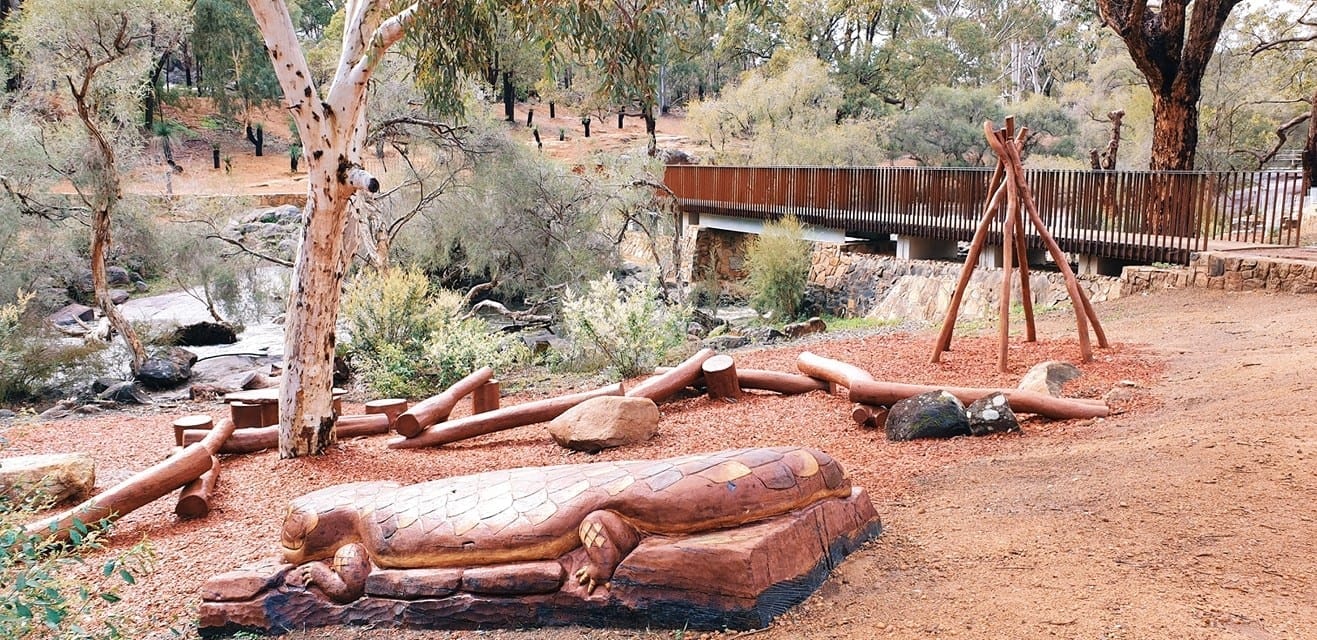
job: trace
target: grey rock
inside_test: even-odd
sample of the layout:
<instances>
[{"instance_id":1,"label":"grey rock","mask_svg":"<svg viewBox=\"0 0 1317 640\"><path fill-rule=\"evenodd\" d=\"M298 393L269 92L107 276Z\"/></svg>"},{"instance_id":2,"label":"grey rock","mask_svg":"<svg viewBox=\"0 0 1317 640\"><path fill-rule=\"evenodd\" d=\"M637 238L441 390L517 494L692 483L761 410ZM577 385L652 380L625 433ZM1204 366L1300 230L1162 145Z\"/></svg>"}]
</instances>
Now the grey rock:
<instances>
[{"instance_id":1,"label":"grey rock","mask_svg":"<svg viewBox=\"0 0 1317 640\"><path fill-rule=\"evenodd\" d=\"M818 317L812 317L804 322L792 323L783 327L782 332L787 336L793 338L799 338L808 335L826 332L827 328L826 324Z\"/></svg>"},{"instance_id":2,"label":"grey rock","mask_svg":"<svg viewBox=\"0 0 1317 640\"><path fill-rule=\"evenodd\" d=\"M71 303L47 316L47 321L59 327L70 325L77 326L77 321L88 322L92 322L95 318L95 310L88 306L76 303Z\"/></svg>"},{"instance_id":3,"label":"grey rock","mask_svg":"<svg viewBox=\"0 0 1317 640\"><path fill-rule=\"evenodd\" d=\"M132 274L127 269L116 266L109 266L106 271L108 285L113 286L127 286L132 285L133 281L141 278L133 278ZM79 291L83 293L89 293L94 291L94 287L92 274L90 270L83 270L74 280L74 287Z\"/></svg>"},{"instance_id":4,"label":"grey rock","mask_svg":"<svg viewBox=\"0 0 1317 640\"><path fill-rule=\"evenodd\" d=\"M11 419L17 417L16 413L10 410L6 409L0 409L0 419Z\"/></svg>"},{"instance_id":5,"label":"grey rock","mask_svg":"<svg viewBox=\"0 0 1317 640\"><path fill-rule=\"evenodd\" d=\"M132 297L128 291L121 289L112 289L109 293L111 302L116 305L122 305Z\"/></svg>"},{"instance_id":6,"label":"grey rock","mask_svg":"<svg viewBox=\"0 0 1317 640\"><path fill-rule=\"evenodd\" d=\"M170 358L154 357L146 360L135 377L145 388L155 390L162 390L175 388L181 385L191 377L191 363Z\"/></svg>"},{"instance_id":7,"label":"grey rock","mask_svg":"<svg viewBox=\"0 0 1317 640\"><path fill-rule=\"evenodd\" d=\"M102 400L109 400L121 404L151 404L151 398L133 381L124 381L110 387L99 393L97 397Z\"/></svg>"},{"instance_id":8,"label":"grey rock","mask_svg":"<svg viewBox=\"0 0 1317 640\"><path fill-rule=\"evenodd\" d=\"M888 440L901 441L924 438L948 438L971 434L970 428L964 405L953 395L945 391L934 391L902 399L890 408L885 425L885 432Z\"/></svg>"},{"instance_id":9,"label":"grey rock","mask_svg":"<svg viewBox=\"0 0 1317 640\"><path fill-rule=\"evenodd\" d=\"M1019 421L1013 412L1005 395L999 392L979 399L969 405L966 410L970 432L974 435L985 435L991 433L1011 432L1020 430Z\"/></svg>"},{"instance_id":10,"label":"grey rock","mask_svg":"<svg viewBox=\"0 0 1317 640\"><path fill-rule=\"evenodd\" d=\"M1052 360L1054 361L1045 361L1035 365L1029 370L1018 385L1019 389L1056 397L1061 397L1063 388L1066 383L1079 377L1082 372L1074 365L1068 362Z\"/></svg>"},{"instance_id":11,"label":"grey rock","mask_svg":"<svg viewBox=\"0 0 1317 640\"><path fill-rule=\"evenodd\" d=\"M226 344L232 344L237 342L237 333L234 327L226 323L204 321L179 327L175 330L170 338L170 343L181 346L208 346Z\"/></svg>"},{"instance_id":12,"label":"grey rock","mask_svg":"<svg viewBox=\"0 0 1317 640\"><path fill-rule=\"evenodd\" d=\"M57 406L46 410L38 415L38 419L44 421L54 421L63 419L67 417L71 414L70 409Z\"/></svg>"},{"instance_id":13,"label":"grey rock","mask_svg":"<svg viewBox=\"0 0 1317 640\"><path fill-rule=\"evenodd\" d=\"M134 291L137 293L145 293L149 291L149 286L146 282L141 280L136 280L133 284Z\"/></svg>"},{"instance_id":14,"label":"grey rock","mask_svg":"<svg viewBox=\"0 0 1317 640\"><path fill-rule=\"evenodd\" d=\"M743 335L748 338L754 343L769 344L782 340L788 337L785 333L776 329L769 327L757 327L741 331Z\"/></svg>"},{"instance_id":15,"label":"grey rock","mask_svg":"<svg viewBox=\"0 0 1317 640\"><path fill-rule=\"evenodd\" d=\"M568 346L567 342L550 331L544 330L536 332L529 332L521 333L519 337L526 346L536 355L540 355L552 351L562 351Z\"/></svg>"},{"instance_id":16,"label":"grey rock","mask_svg":"<svg viewBox=\"0 0 1317 640\"><path fill-rule=\"evenodd\" d=\"M721 352L746 346L750 344L750 338L739 335L719 335L704 340L703 345L715 351Z\"/></svg>"}]
</instances>

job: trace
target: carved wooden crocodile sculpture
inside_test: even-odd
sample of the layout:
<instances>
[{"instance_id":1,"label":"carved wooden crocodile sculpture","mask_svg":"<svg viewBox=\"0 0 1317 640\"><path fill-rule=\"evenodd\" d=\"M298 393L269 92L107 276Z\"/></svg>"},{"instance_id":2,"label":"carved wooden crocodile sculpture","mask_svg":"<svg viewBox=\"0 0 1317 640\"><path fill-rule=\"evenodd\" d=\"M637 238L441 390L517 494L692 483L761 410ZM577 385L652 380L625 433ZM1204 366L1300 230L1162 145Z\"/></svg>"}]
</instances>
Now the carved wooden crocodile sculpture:
<instances>
[{"instance_id":1,"label":"carved wooden crocodile sculpture","mask_svg":"<svg viewBox=\"0 0 1317 640\"><path fill-rule=\"evenodd\" d=\"M852 487L840 464L824 453L807 448L783 447L733 450L652 461L608 462L495 471L404 486L389 482L350 483L316 491L293 501L284 523L281 540L285 562L304 565L297 581L316 585L335 601L346 602L361 596L371 565L383 568L466 567L558 558L582 545L589 561L573 576L590 590L609 581L621 560L635 548L643 534L675 535L720 529L774 517L829 498L850 496ZM332 565L314 561L332 558Z\"/></svg>"}]
</instances>

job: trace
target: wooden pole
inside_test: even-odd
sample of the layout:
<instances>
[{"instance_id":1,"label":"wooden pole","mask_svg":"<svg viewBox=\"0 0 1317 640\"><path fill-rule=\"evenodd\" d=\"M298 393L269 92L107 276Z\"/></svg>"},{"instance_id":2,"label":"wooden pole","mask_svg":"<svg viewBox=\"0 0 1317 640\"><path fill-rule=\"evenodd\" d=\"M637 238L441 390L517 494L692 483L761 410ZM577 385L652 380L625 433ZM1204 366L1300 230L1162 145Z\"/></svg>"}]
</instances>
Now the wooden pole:
<instances>
[{"instance_id":1,"label":"wooden pole","mask_svg":"<svg viewBox=\"0 0 1317 640\"><path fill-rule=\"evenodd\" d=\"M1022 186L1020 194L1032 222L1062 273L1074 308L1079 337L1082 361L1087 362L1092 361L1092 351L1088 330L1089 309L1084 306L1085 297L1063 253L1038 213L1027 186L1023 184L1023 172L1019 164L1019 157L1012 145L1004 145L995 137L992 123L988 121L984 123L985 135L996 153L1004 159L1008 172L1015 176L1016 183Z\"/></svg>"},{"instance_id":2,"label":"wooden pole","mask_svg":"<svg viewBox=\"0 0 1317 640\"><path fill-rule=\"evenodd\" d=\"M932 391L945 390L967 404L998 392L1005 394L1013 411L1020 413L1032 413L1054 419L1071 419L1104 417L1110 414L1109 406L1100 401L1071 398L1059 398L1018 389L954 387L907 384L882 381L865 381L857 380L850 390L850 401L866 404L889 406L903 399Z\"/></svg>"},{"instance_id":3,"label":"wooden pole","mask_svg":"<svg viewBox=\"0 0 1317 640\"><path fill-rule=\"evenodd\" d=\"M549 421L584 401L595 397L624 395L621 384L614 384L595 390L520 404L449 421L431 426L412 438L395 438L389 441L388 446L395 449L416 448L442 445L477 436L517 427Z\"/></svg>"},{"instance_id":4,"label":"wooden pole","mask_svg":"<svg viewBox=\"0 0 1317 640\"><path fill-rule=\"evenodd\" d=\"M854 382L874 379L870 373L858 367L841 361L820 356L807 351L799 354L797 358L797 367L808 376L824 380L835 386L839 385L851 389ZM831 388L832 393L837 393L836 388Z\"/></svg>"},{"instance_id":5,"label":"wooden pole","mask_svg":"<svg viewBox=\"0 0 1317 640\"><path fill-rule=\"evenodd\" d=\"M25 527L27 534L62 541L67 541L76 521L90 528L98 528L101 522L115 520L195 480L212 468L212 458L226 439L233 434L235 427L233 421L227 418L219 421L200 442L186 447L183 451L125 480L101 493L66 511L32 523Z\"/></svg>"},{"instance_id":6,"label":"wooden pole","mask_svg":"<svg viewBox=\"0 0 1317 640\"><path fill-rule=\"evenodd\" d=\"M425 429L446 419L456 405L461 399L492 379L493 373L492 368L484 367L458 381L441 393L417 404L399 416L394 422L394 431L405 437L414 437Z\"/></svg>"},{"instance_id":7,"label":"wooden pole","mask_svg":"<svg viewBox=\"0 0 1317 640\"><path fill-rule=\"evenodd\" d=\"M1030 270L1027 241L1024 229L1024 222L1021 218L1016 220L1015 229L1015 241L1020 274L1021 295L1026 327L1026 337L1025 342L1037 342L1030 278Z\"/></svg>"},{"instance_id":8,"label":"wooden pole","mask_svg":"<svg viewBox=\"0 0 1317 640\"><path fill-rule=\"evenodd\" d=\"M252 428L239 430L223 443L218 452L222 454L245 454L254 453L273 448L278 446L278 428L276 424L268 427ZM386 413L340 416L335 425L337 436L342 439L385 434L391 430L391 424ZM190 444L204 438L204 432L188 429L184 434L184 442Z\"/></svg>"},{"instance_id":9,"label":"wooden pole","mask_svg":"<svg viewBox=\"0 0 1317 640\"><path fill-rule=\"evenodd\" d=\"M1014 172L1006 170L1007 196L1007 211L1002 234L1002 270L1003 274L999 304L999 331L998 370L1003 373L1008 372L1011 289L1014 261L1014 245L1015 225L1019 212L1019 186L1016 181ZM1009 146L1013 144L1007 136L1010 132L1009 127L1007 131L996 131L991 134L997 138L998 143ZM1013 121L1008 118L1008 126L1013 125Z\"/></svg>"},{"instance_id":10,"label":"wooden pole","mask_svg":"<svg viewBox=\"0 0 1317 640\"><path fill-rule=\"evenodd\" d=\"M713 356L703 362L701 367L709 399L723 399L734 402L740 398L742 393L734 360L730 355L721 354Z\"/></svg>"},{"instance_id":11,"label":"wooden pole","mask_svg":"<svg viewBox=\"0 0 1317 640\"><path fill-rule=\"evenodd\" d=\"M624 395L630 397L645 397L659 403L665 400L696 381L701 377L703 363L714 355L713 350L705 348L700 350L685 361L677 366L660 375L653 376L639 383Z\"/></svg>"},{"instance_id":12,"label":"wooden pole","mask_svg":"<svg viewBox=\"0 0 1317 640\"><path fill-rule=\"evenodd\" d=\"M775 392L784 395L795 395L807 393L814 391L829 391L831 384L827 381L799 374L757 369L745 369L737 367L737 374L739 386L743 391L752 389ZM672 367L660 367L654 371L657 376L671 371ZM699 387L699 381L695 381L694 386Z\"/></svg>"},{"instance_id":13,"label":"wooden pole","mask_svg":"<svg viewBox=\"0 0 1317 640\"><path fill-rule=\"evenodd\" d=\"M986 241L988 231L997 209L1005 197L1006 185L1002 178L1004 174L1003 165L999 159L989 186L990 197L985 204L984 212L976 229L943 323L930 362L939 363L941 354L950 347L955 324L966 288L977 264Z\"/></svg>"}]
</instances>

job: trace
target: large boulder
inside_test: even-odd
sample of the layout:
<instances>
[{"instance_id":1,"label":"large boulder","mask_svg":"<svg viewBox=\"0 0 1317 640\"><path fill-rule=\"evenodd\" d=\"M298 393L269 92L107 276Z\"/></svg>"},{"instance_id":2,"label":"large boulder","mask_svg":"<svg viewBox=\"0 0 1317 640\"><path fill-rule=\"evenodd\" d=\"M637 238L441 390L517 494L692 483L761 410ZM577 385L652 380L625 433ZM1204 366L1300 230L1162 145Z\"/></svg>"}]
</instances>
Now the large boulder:
<instances>
[{"instance_id":1,"label":"large boulder","mask_svg":"<svg viewBox=\"0 0 1317 640\"><path fill-rule=\"evenodd\" d=\"M101 400L110 401L120 404L139 404L143 405L152 403L150 398L133 380L118 382L106 388L98 393L97 398Z\"/></svg>"},{"instance_id":2,"label":"large boulder","mask_svg":"<svg viewBox=\"0 0 1317 640\"><path fill-rule=\"evenodd\" d=\"M197 356L187 350L175 347L170 350L166 356L148 358L137 373L136 378L145 388L155 390L163 390L176 388L186 382L191 376L191 366L197 361Z\"/></svg>"},{"instance_id":3,"label":"large boulder","mask_svg":"<svg viewBox=\"0 0 1317 640\"><path fill-rule=\"evenodd\" d=\"M1009 432L1020 430L1020 426L1017 418L1009 405L1008 399L1003 393L997 392L979 399L969 405L966 409L970 432L974 435L985 435L991 433Z\"/></svg>"},{"instance_id":4,"label":"large boulder","mask_svg":"<svg viewBox=\"0 0 1317 640\"><path fill-rule=\"evenodd\" d=\"M945 391L934 391L903 399L892 405L889 411L885 425L885 432L888 440L897 441L905 441L922 438L948 438L971 434L965 407L955 396Z\"/></svg>"},{"instance_id":5,"label":"large boulder","mask_svg":"<svg viewBox=\"0 0 1317 640\"><path fill-rule=\"evenodd\" d=\"M21 501L37 493L56 502L71 498L79 498L90 494L95 484L95 467L93 459L86 453L48 454L13 457L0 459L0 494L9 500Z\"/></svg>"},{"instance_id":6,"label":"large boulder","mask_svg":"<svg viewBox=\"0 0 1317 640\"><path fill-rule=\"evenodd\" d=\"M1041 362L1030 369L1018 385L1019 389L1056 397L1061 397L1063 386L1068 382L1079 377L1082 372L1074 365L1067 362L1054 360Z\"/></svg>"},{"instance_id":7,"label":"large boulder","mask_svg":"<svg viewBox=\"0 0 1317 640\"><path fill-rule=\"evenodd\" d=\"M807 321L788 324L783 327L782 332L792 338L799 338L808 335L826 332L827 328L826 323L818 317L811 317Z\"/></svg>"},{"instance_id":8,"label":"large boulder","mask_svg":"<svg viewBox=\"0 0 1317 640\"><path fill-rule=\"evenodd\" d=\"M588 400L572 408L549 423L550 434L559 445L569 449L594 453L604 449L647 441L655 435L659 419L659 412L656 404L650 399L619 396L604 396Z\"/></svg>"},{"instance_id":9,"label":"large boulder","mask_svg":"<svg viewBox=\"0 0 1317 640\"><path fill-rule=\"evenodd\" d=\"M106 268L107 284L112 287L125 286L131 286L141 278L137 276L123 267L111 266ZM74 280L74 288L81 293L90 293L94 291L93 277L90 269L81 272Z\"/></svg>"},{"instance_id":10,"label":"large boulder","mask_svg":"<svg viewBox=\"0 0 1317 640\"><path fill-rule=\"evenodd\" d=\"M207 346L237 343L237 333L232 325L225 323L205 321L178 327L171 336L170 343L181 346Z\"/></svg>"}]
</instances>

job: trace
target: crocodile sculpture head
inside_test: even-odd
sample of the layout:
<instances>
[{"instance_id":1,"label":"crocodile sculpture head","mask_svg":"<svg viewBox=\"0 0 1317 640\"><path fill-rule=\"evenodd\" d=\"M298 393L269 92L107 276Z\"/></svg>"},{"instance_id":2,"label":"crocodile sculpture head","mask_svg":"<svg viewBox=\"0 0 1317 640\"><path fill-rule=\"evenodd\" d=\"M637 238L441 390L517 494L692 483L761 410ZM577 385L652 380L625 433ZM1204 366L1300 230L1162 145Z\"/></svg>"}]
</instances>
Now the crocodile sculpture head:
<instances>
[{"instance_id":1,"label":"crocodile sculpture head","mask_svg":"<svg viewBox=\"0 0 1317 640\"><path fill-rule=\"evenodd\" d=\"M360 497L375 495L382 489L397 488L397 482L359 482L331 487L310 493L292 502L283 523L281 538L281 550L285 563L300 564L331 557L344 545L360 541L360 528L362 513L357 504Z\"/></svg>"}]
</instances>

